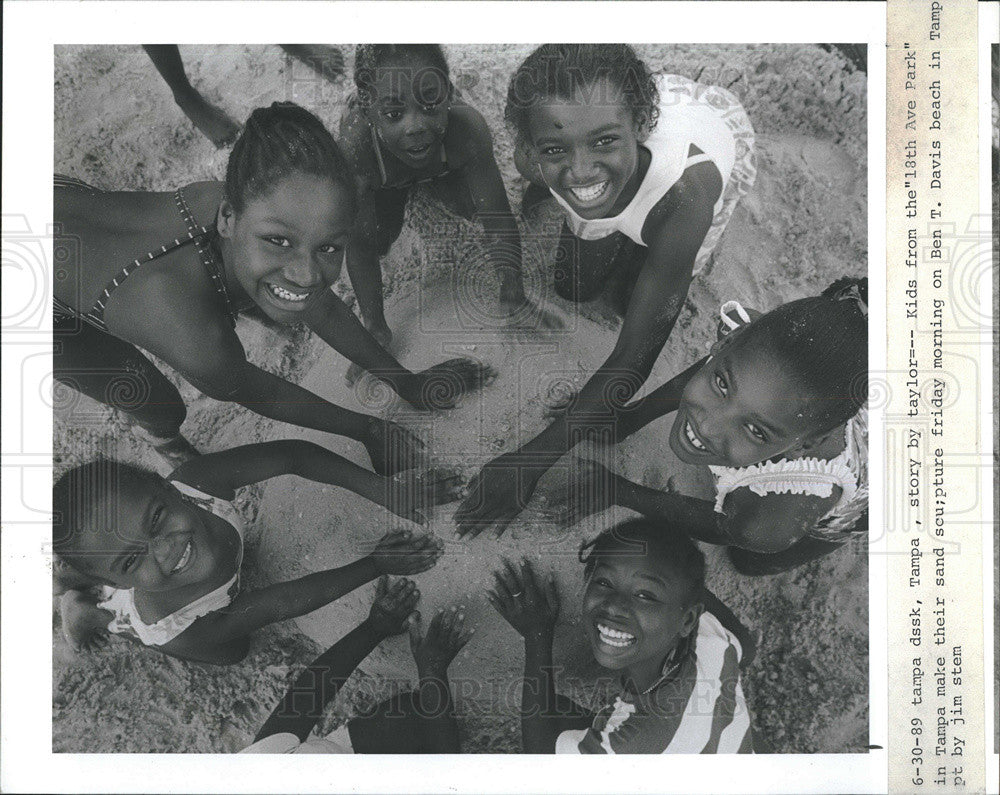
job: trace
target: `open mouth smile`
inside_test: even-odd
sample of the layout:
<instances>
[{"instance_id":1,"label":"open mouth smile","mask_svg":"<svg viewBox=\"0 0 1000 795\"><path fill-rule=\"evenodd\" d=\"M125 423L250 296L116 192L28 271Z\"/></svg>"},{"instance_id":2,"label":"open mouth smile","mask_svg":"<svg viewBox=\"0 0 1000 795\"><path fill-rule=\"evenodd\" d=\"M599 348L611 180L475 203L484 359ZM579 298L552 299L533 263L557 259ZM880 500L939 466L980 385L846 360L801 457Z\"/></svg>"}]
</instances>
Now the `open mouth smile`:
<instances>
[{"instance_id":1,"label":"open mouth smile","mask_svg":"<svg viewBox=\"0 0 1000 795\"><path fill-rule=\"evenodd\" d=\"M601 643L616 649L625 648L633 645L636 641L636 636L630 633L614 629L605 625L600 623L595 624Z\"/></svg>"},{"instance_id":2,"label":"open mouth smile","mask_svg":"<svg viewBox=\"0 0 1000 795\"><path fill-rule=\"evenodd\" d=\"M176 574L182 571L187 566L191 559L193 551L193 546L191 541L189 540L186 544L183 552L179 560L171 570L170 574Z\"/></svg>"},{"instance_id":3,"label":"open mouth smile","mask_svg":"<svg viewBox=\"0 0 1000 795\"><path fill-rule=\"evenodd\" d=\"M589 186L581 187L570 187L569 191L578 202L585 204L592 203L603 197L608 188L610 181L606 180Z\"/></svg>"},{"instance_id":4,"label":"open mouth smile","mask_svg":"<svg viewBox=\"0 0 1000 795\"><path fill-rule=\"evenodd\" d=\"M708 452L708 449L696 434L693 427L689 421L685 420L684 423L684 430L687 440L692 447L700 452Z\"/></svg>"},{"instance_id":5,"label":"open mouth smile","mask_svg":"<svg viewBox=\"0 0 1000 795\"><path fill-rule=\"evenodd\" d=\"M271 296L283 302L292 303L299 303L303 302L311 296L313 291L311 290L303 292L294 292L267 281L266 286Z\"/></svg>"}]
</instances>

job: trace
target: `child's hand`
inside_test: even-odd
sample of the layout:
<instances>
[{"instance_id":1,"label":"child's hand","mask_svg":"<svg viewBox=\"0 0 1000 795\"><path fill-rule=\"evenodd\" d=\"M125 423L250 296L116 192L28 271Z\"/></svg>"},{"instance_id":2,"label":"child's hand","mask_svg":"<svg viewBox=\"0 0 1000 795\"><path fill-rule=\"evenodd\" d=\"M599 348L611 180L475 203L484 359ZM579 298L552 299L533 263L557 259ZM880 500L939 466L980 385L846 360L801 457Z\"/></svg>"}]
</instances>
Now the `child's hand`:
<instances>
[{"instance_id":1,"label":"child's hand","mask_svg":"<svg viewBox=\"0 0 1000 795\"><path fill-rule=\"evenodd\" d=\"M422 632L420 613L416 611L411 618L409 626L410 646L420 675L444 675L450 663L470 638L475 630L465 628L463 608L452 607L448 610L439 610L431 621L426 633Z\"/></svg>"},{"instance_id":2,"label":"child's hand","mask_svg":"<svg viewBox=\"0 0 1000 795\"><path fill-rule=\"evenodd\" d=\"M408 621L419 599L420 594L413 581L405 578L398 579L390 585L389 578L384 575L376 581L375 598L369 613L368 622L379 634L387 637L400 634L406 630Z\"/></svg>"},{"instance_id":3,"label":"child's hand","mask_svg":"<svg viewBox=\"0 0 1000 795\"><path fill-rule=\"evenodd\" d=\"M548 504L545 514L552 520L567 527L571 527L590 515L604 511L615 503L616 475L601 463L587 458L573 459L566 480L547 489L545 494Z\"/></svg>"},{"instance_id":4,"label":"child's hand","mask_svg":"<svg viewBox=\"0 0 1000 795\"><path fill-rule=\"evenodd\" d=\"M509 559L503 558L504 567L494 572L495 583L493 589L487 592L489 601L505 620L527 640L551 640L559 612L559 598L554 575L550 573L544 583L536 576L529 562L525 558L518 569Z\"/></svg>"},{"instance_id":5,"label":"child's hand","mask_svg":"<svg viewBox=\"0 0 1000 795\"><path fill-rule=\"evenodd\" d=\"M387 506L389 510L404 519L424 525L428 523L426 510L431 507L452 502L461 497L461 477L452 471L444 469L418 470L414 469L398 473L387 479Z\"/></svg>"},{"instance_id":6,"label":"child's hand","mask_svg":"<svg viewBox=\"0 0 1000 795\"><path fill-rule=\"evenodd\" d=\"M371 417L370 436L365 446L371 460L374 471L379 475L390 476L402 471L422 467L426 462L425 444L419 437L396 423Z\"/></svg>"},{"instance_id":7,"label":"child's hand","mask_svg":"<svg viewBox=\"0 0 1000 795\"><path fill-rule=\"evenodd\" d=\"M544 470L534 467L521 465L523 460L516 453L505 453L490 461L469 483L467 496L455 513L456 538L475 537L491 526L493 538L499 538L510 524L526 507Z\"/></svg>"},{"instance_id":8,"label":"child's hand","mask_svg":"<svg viewBox=\"0 0 1000 795\"><path fill-rule=\"evenodd\" d=\"M435 537L428 535L414 536L409 530L396 530L387 534L380 540L370 556L380 574L408 575L420 573L433 567L443 553L443 542Z\"/></svg>"},{"instance_id":9,"label":"child's hand","mask_svg":"<svg viewBox=\"0 0 1000 795\"><path fill-rule=\"evenodd\" d=\"M464 394L487 386L495 380L497 373L493 368L468 358L456 358L438 364L414 375L414 385L403 397L415 408L423 410L445 410L453 408Z\"/></svg>"}]
</instances>

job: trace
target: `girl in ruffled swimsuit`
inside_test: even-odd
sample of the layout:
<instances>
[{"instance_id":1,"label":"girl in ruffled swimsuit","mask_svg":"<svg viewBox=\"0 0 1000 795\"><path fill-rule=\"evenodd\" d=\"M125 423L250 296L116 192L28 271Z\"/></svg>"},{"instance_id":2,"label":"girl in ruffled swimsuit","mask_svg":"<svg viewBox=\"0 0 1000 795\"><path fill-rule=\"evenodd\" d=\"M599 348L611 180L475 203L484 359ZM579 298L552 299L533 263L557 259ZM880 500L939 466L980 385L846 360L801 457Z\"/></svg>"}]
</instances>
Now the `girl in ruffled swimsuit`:
<instances>
[{"instance_id":1,"label":"girl in ruffled swimsuit","mask_svg":"<svg viewBox=\"0 0 1000 795\"><path fill-rule=\"evenodd\" d=\"M795 300L755 319L734 301L723 306L722 335L708 356L627 409L616 426L618 441L658 418L676 411L669 439L673 452L686 463L707 465L715 478L716 498L711 502L645 487L609 472L594 461L585 461L571 480L566 520L572 522L591 511L617 504L647 515L669 516L684 522L697 540L726 545L738 570L746 574L772 574L804 564L839 548L845 541L867 531L868 481L867 280L841 279L818 297Z\"/></svg>"}]
</instances>

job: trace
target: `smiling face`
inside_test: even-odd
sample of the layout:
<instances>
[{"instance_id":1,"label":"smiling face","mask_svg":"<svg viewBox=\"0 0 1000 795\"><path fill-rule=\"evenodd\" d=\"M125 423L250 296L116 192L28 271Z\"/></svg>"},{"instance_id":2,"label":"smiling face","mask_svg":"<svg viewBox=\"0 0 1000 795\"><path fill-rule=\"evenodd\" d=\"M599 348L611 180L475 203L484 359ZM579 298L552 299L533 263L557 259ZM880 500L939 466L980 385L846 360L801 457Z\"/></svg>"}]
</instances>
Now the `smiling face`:
<instances>
[{"instance_id":1,"label":"smiling face","mask_svg":"<svg viewBox=\"0 0 1000 795\"><path fill-rule=\"evenodd\" d=\"M735 467L749 466L789 452L807 443L816 430L816 422L812 412L813 396L787 374L787 370L777 358L763 347L735 337L718 346L715 354L690 380L684 390L669 437L671 449L686 463Z\"/></svg>"},{"instance_id":2,"label":"smiling face","mask_svg":"<svg viewBox=\"0 0 1000 795\"><path fill-rule=\"evenodd\" d=\"M450 88L447 78L439 69L417 58L401 54L386 61L375 69L373 94L365 110L366 118L374 127L381 142L387 150L407 167L418 170L440 161L441 148L448 123Z\"/></svg>"},{"instance_id":3,"label":"smiling face","mask_svg":"<svg viewBox=\"0 0 1000 795\"><path fill-rule=\"evenodd\" d=\"M248 201L242 212L236 213L232 205L224 201L220 209L219 228L227 271L245 294L273 320L285 324L297 322L313 297L330 286L339 276L354 214L354 198L344 185L328 177L302 173L294 173L278 181L269 193Z\"/></svg>"},{"instance_id":4,"label":"smiling face","mask_svg":"<svg viewBox=\"0 0 1000 795\"><path fill-rule=\"evenodd\" d=\"M701 608L700 603L688 604L688 584L674 574L671 564L652 552L645 554L631 554L621 547L601 552L587 581L583 601L583 619L595 658L601 666L615 670L622 670L640 686L648 686L659 676L663 663L680 641L696 627Z\"/></svg>"},{"instance_id":5,"label":"smiling face","mask_svg":"<svg viewBox=\"0 0 1000 795\"><path fill-rule=\"evenodd\" d=\"M642 139L641 128L621 94L610 82L602 78L593 85L577 92L571 99L551 98L531 109L528 115L529 133L541 174L546 184L568 203L584 219L608 217L618 214L635 195L639 184L639 144Z\"/></svg>"},{"instance_id":6,"label":"smiling face","mask_svg":"<svg viewBox=\"0 0 1000 795\"><path fill-rule=\"evenodd\" d=\"M122 589L134 588L144 592L164 592L202 583L215 578L224 562L225 537L206 512L185 500L176 489L164 481L123 484L113 496L103 496L97 510L89 511L91 518L99 517L100 528L90 527L81 531L70 557L88 574Z\"/></svg>"}]
</instances>

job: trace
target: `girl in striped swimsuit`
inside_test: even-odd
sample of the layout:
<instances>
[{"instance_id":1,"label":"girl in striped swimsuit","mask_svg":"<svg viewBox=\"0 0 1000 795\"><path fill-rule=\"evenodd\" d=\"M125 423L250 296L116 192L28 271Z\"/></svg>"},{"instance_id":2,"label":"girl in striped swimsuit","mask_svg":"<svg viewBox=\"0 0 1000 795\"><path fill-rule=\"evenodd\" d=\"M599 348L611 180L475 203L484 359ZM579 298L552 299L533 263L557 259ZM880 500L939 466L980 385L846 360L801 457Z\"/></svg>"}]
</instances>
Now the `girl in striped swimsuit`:
<instances>
[{"instance_id":1,"label":"girl in striped swimsuit","mask_svg":"<svg viewBox=\"0 0 1000 795\"><path fill-rule=\"evenodd\" d=\"M403 398L418 408L429 408L430 395L460 393L481 383L484 372L468 360L454 360L418 374L406 370L373 339L330 288L340 273L356 209L355 188L351 170L331 135L313 114L289 102L254 110L230 157L225 182L198 182L171 193L105 192L75 180L57 177L54 196L57 263L54 285L55 378L64 385L123 411L136 431L174 466L197 453L179 433L187 411L178 390L139 349L159 357L211 398L238 403L272 419L353 438L364 445L376 470L384 474L412 467L418 459L421 441L395 424L342 408L249 363L234 327L238 313L255 306L275 323L304 323L335 349L391 385ZM434 387L442 379L447 389Z\"/></svg>"}]
</instances>

